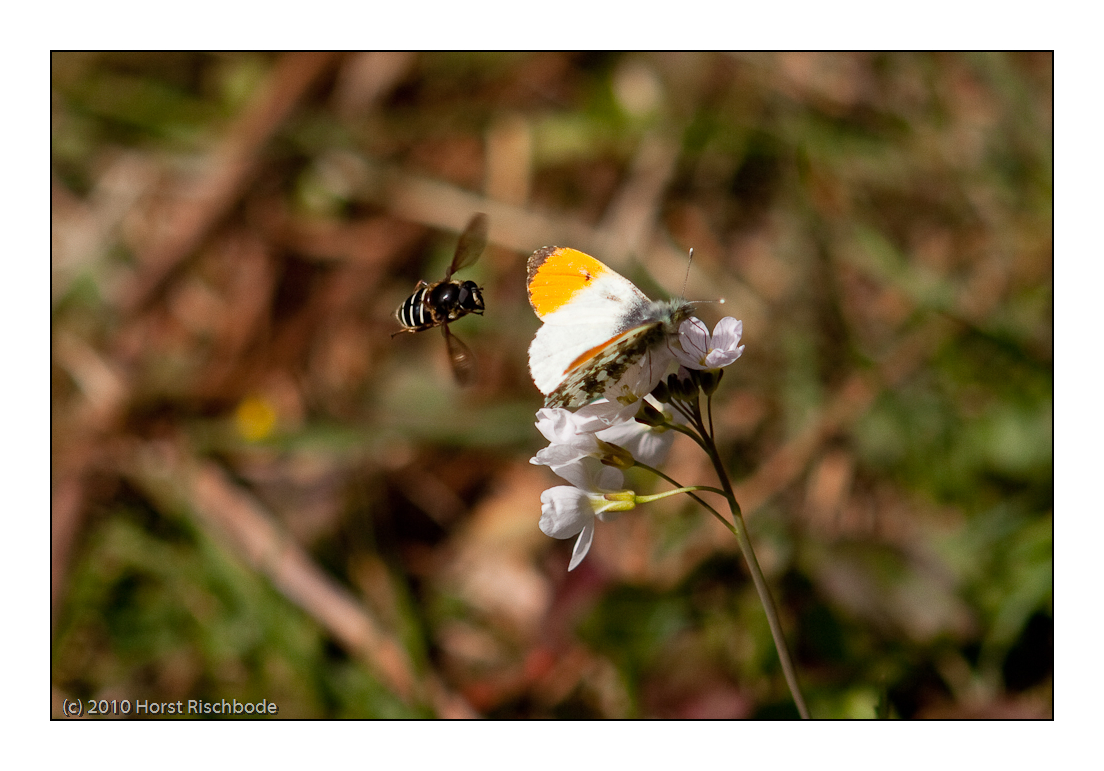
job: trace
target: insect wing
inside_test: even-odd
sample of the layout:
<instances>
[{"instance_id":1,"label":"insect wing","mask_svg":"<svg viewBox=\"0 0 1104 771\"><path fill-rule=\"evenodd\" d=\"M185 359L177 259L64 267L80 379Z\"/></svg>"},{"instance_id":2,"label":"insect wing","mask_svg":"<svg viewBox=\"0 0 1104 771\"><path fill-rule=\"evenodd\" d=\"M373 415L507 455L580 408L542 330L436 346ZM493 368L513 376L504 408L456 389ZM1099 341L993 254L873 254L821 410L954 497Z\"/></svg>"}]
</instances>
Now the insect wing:
<instances>
[{"instance_id":1,"label":"insect wing","mask_svg":"<svg viewBox=\"0 0 1104 771\"><path fill-rule=\"evenodd\" d=\"M442 328L452 369L458 383L462 386L469 386L474 382L476 371L476 363L474 355L470 348L457 337L451 333L446 323Z\"/></svg>"},{"instance_id":2,"label":"insect wing","mask_svg":"<svg viewBox=\"0 0 1104 771\"><path fill-rule=\"evenodd\" d=\"M488 217L482 213L477 213L472 218L461 235L452 261L445 277L447 282L454 273L473 264L485 249L488 241Z\"/></svg>"}]
</instances>

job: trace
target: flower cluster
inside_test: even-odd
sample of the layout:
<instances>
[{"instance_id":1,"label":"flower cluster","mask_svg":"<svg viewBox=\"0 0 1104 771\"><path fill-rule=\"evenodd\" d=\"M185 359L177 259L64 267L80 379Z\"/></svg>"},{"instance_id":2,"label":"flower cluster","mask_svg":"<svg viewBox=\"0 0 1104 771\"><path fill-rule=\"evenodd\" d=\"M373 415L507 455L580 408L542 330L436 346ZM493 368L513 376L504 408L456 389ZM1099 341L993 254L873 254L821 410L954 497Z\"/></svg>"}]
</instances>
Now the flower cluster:
<instances>
[{"instance_id":1,"label":"flower cluster","mask_svg":"<svg viewBox=\"0 0 1104 771\"><path fill-rule=\"evenodd\" d=\"M537 427L550 444L530 460L534 464L547 466L571 485L553 487L542 494L541 531L559 540L578 536L568 569L573 570L586 555L592 543L596 521L606 521L642 503L697 488L684 488L659 495L639 496L625 487L623 470L634 465L653 468L662 463L672 443L675 431L687 431L683 424L692 416L684 409L678 411L679 393L691 388L695 396L700 385L710 394L708 383L715 387L720 372L710 378L701 376L733 363L742 353L745 346L739 345L743 323L730 317L720 320L711 336L705 324L697 318L686 319L679 328L679 347L671 346L671 354L682 365L678 376L672 376L667 385L660 382L664 372L657 372L647 389L661 398L650 395L628 404L602 399L573 411L561 408L543 408L537 412Z\"/></svg>"},{"instance_id":2,"label":"flower cluster","mask_svg":"<svg viewBox=\"0 0 1104 771\"><path fill-rule=\"evenodd\" d=\"M736 538L764 610L786 680L800 717L809 717L776 608L753 548L726 466L717 450L712 417L712 399L726 367L742 356L742 322L732 318L721 319L711 335L705 324L695 317L680 324L678 339L649 362L677 360L681 367L664 381L658 366L637 367L629 386L617 382L601 399L572 413L565 409L540 409L536 426L551 443L530 461L548 467L571 484L552 488L542 494L541 530L549 536L562 539L578 536L568 570L574 569L585 557L593 541L596 524L642 503L685 492L729 529ZM722 487L683 486L652 465L660 463L670 447L674 432L686 433L708 455ZM655 474L677 489L644 497L625 487L624 469L635 465ZM707 492L721 496L728 504L732 521L695 493Z\"/></svg>"}]
</instances>

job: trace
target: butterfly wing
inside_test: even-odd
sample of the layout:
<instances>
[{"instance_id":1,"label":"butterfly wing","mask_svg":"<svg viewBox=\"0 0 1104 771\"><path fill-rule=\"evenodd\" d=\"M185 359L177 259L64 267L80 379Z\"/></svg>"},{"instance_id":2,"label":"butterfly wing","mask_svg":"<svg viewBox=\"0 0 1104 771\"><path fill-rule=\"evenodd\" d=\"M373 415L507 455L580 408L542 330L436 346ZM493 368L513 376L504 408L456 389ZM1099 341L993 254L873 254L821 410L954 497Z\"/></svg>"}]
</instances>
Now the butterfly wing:
<instances>
[{"instance_id":1,"label":"butterfly wing","mask_svg":"<svg viewBox=\"0 0 1104 771\"><path fill-rule=\"evenodd\" d=\"M631 401L651 391L662 376L673 357L664 343L667 332L664 323L657 321L635 327L609 341L569 371L546 397L545 406L575 408L603 395L612 400Z\"/></svg>"},{"instance_id":2,"label":"butterfly wing","mask_svg":"<svg viewBox=\"0 0 1104 771\"><path fill-rule=\"evenodd\" d=\"M536 385L545 395L553 392L571 370L629 330L645 322L651 302L635 285L596 259L576 250L560 247L545 247L533 253L528 262L528 296L535 313L544 322L529 349L530 371Z\"/></svg>"}]
</instances>

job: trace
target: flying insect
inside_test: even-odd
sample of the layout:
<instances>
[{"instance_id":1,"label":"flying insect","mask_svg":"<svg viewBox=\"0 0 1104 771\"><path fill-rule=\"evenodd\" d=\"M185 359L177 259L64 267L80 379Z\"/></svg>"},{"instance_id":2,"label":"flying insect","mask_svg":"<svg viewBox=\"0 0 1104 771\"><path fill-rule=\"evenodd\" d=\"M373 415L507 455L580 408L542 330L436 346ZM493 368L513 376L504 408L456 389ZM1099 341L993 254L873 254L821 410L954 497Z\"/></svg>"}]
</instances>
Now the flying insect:
<instances>
[{"instance_id":1,"label":"flying insect","mask_svg":"<svg viewBox=\"0 0 1104 771\"><path fill-rule=\"evenodd\" d=\"M391 336L407 332L414 333L440 327L444 336L452 369L458 383L466 387L473 382L476 368L474 355L468 346L450 331L448 324L470 314L483 315L485 307L481 289L473 280L452 280L454 273L473 264L485 249L488 239L488 217L479 212L473 216L460 237L452 260L443 279L432 283L419 281L414 291L393 314L403 328Z\"/></svg>"}]
</instances>

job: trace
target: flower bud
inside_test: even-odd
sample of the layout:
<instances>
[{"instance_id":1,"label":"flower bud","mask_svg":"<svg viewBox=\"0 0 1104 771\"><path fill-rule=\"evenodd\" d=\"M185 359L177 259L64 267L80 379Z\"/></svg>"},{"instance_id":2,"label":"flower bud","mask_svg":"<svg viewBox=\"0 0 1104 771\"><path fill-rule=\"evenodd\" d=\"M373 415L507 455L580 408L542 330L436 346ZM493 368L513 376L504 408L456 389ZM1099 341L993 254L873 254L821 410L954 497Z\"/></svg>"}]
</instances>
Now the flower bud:
<instances>
[{"instance_id":1,"label":"flower bud","mask_svg":"<svg viewBox=\"0 0 1104 771\"><path fill-rule=\"evenodd\" d=\"M724 372L722 369L708 369L694 372L695 379L703 392L707 395L711 396L717 389Z\"/></svg>"},{"instance_id":2,"label":"flower bud","mask_svg":"<svg viewBox=\"0 0 1104 771\"><path fill-rule=\"evenodd\" d=\"M611 444L602 440L596 440L598 445L599 453L596 457L605 465L621 469L632 468L635 464L635 459L629 451L617 445Z\"/></svg>"},{"instance_id":3,"label":"flower bud","mask_svg":"<svg viewBox=\"0 0 1104 771\"><path fill-rule=\"evenodd\" d=\"M641 406L635 417L635 421L651 427L661 427L667 425L667 420L663 413L658 410L645 400L641 400ZM654 397L655 391L652 392Z\"/></svg>"},{"instance_id":4,"label":"flower bud","mask_svg":"<svg viewBox=\"0 0 1104 771\"><path fill-rule=\"evenodd\" d=\"M659 403L668 403L671 399L670 390L666 384L661 380L652 391L651 394ZM640 414L636 417L640 419Z\"/></svg>"},{"instance_id":5,"label":"flower bud","mask_svg":"<svg viewBox=\"0 0 1104 771\"><path fill-rule=\"evenodd\" d=\"M680 367L679 372L675 374L670 375L668 379L668 386L673 398L688 402L695 402L698 396L698 387L690 370Z\"/></svg>"}]
</instances>

